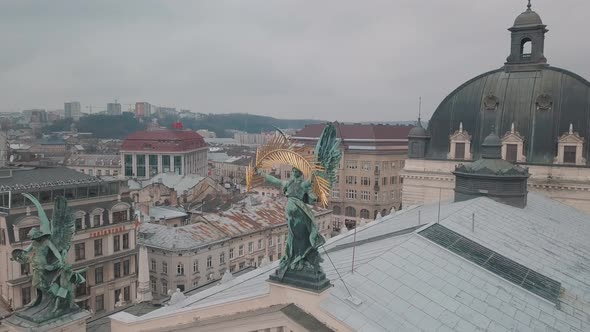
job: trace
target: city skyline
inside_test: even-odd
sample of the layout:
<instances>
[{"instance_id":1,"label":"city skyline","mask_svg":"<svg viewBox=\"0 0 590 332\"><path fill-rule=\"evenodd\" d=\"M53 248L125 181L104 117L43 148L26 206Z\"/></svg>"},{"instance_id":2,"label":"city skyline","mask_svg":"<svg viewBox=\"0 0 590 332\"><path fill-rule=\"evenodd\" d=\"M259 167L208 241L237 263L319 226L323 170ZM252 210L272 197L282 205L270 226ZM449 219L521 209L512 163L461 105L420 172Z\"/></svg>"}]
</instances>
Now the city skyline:
<instances>
[{"instance_id":1,"label":"city skyline","mask_svg":"<svg viewBox=\"0 0 590 332\"><path fill-rule=\"evenodd\" d=\"M0 34L7 45L0 64L3 74L0 78L0 112L38 108L61 109L66 101L81 101L83 113L92 105L95 113L117 98L125 112L134 102L142 101L205 113L245 113L267 115L279 118L300 118L351 121L412 120L417 116L418 98L422 95L422 113L427 119L452 88L463 83L479 73L501 67L509 53L509 31L515 13L526 10L526 1L471 2L455 0L442 3L417 2L399 3L318 3L292 2L276 4L259 1L250 2L246 5L223 1L202 4L186 3L171 5L165 2L108 2L81 4L69 1L47 3L0 4ZM590 4L581 0L568 1L568 6L546 0L534 0L533 9L543 13L543 19L550 31L547 36L545 53L549 64L576 71L585 78L590 77L590 67L585 60L590 52L590 45L578 42L574 31L579 31Z\"/></svg>"}]
</instances>

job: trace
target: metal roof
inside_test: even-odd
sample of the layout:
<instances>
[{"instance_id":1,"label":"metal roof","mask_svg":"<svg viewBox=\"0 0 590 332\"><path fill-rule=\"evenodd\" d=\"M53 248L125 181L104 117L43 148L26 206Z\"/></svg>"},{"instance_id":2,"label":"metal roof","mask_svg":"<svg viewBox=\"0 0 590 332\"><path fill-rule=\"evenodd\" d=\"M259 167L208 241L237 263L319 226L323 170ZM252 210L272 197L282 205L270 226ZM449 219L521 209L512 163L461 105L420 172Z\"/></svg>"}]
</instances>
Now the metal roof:
<instances>
[{"instance_id":1,"label":"metal roof","mask_svg":"<svg viewBox=\"0 0 590 332\"><path fill-rule=\"evenodd\" d=\"M323 265L334 285L320 305L322 310L357 331L383 331L395 329L410 331L538 330L583 331L590 330L590 251L590 216L538 194L531 193L527 207L521 209L501 204L487 198L479 198L466 202L442 204L440 211L437 204L402 210L358 229L356 235L349 233L331 239L324 245L342 278L341 282L328 260L324 259ZM498 276L417 234L420 230L407 233L399 231L425 223L431 224L437 222L446 228L526 267L543 274L561 283L563 289L556 305ZM154 311L142 317L113 316L126 321L156 319L182 310L206 308L264 296L269 293L268 276L278 265L274 263L192 296L177 304ZM357 243L356 249L357 265L353 274L350 270L352 246L341 246L352 241L355 235ZM354 298L360 300L361 304L353 304L343 282L347 285ZM393 237L381 237L390 233ZM475 224L471 223L475 213Z\"/></svg>"},{"instance_id":2,"label":"metal roof","mask_svg":"<svg viewBox=\"0 0 590 332\"><path fill-rule=\"evenodd\" d=\"M188 151L201 148L205 148L207 145L201 135L194 131L189 130L156 129L158 130L149 130L136 132L130 135L124 140L120 150L125 152L130 151L138 151L145 152L149 151L160 152L179 152Z\"/></svg>"}]
</instances>

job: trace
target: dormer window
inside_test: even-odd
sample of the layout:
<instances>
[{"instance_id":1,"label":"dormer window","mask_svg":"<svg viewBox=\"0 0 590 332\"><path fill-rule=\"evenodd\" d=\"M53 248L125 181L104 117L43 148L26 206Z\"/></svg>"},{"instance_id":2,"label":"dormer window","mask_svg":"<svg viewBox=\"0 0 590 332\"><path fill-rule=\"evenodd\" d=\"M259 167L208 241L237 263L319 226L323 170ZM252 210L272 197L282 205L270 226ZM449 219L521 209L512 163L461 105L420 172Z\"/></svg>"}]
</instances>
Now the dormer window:
<instances>
[{"instance_id":1,"label":"dormer window","mask_svg":"<svg viewBox=\"0 0 590 332\"><path fill-rule=\"evenodd\" d=\"M448 154L448 159L463 160L471 160L471 151L470 147L471 143L471 136L463 128L462 121L458 127L460 128L454 134L450 136L450 151Z\"/></svg>"},{"instance_id":2,"label":"dormer window","mask_svg":"<svg viewBox=\"0 0 590 332\"><path fill-rule=\"evenodd\" d=\"M526 158L524 155L524 139L515 129L514 123L512 123L510 131L505 134L502 138L502 159L515 163L518 162L525 162Z\"/></svg>"},{"instance_id":3,"label":"dormer window","mask_svg":"<svg viewBox=\"0 0 590 332\"><path fill-rule=\"evenodd\" d=\"M573 124L570 124L569 131L565 133L559 138L558 143L558 150L554 162L558 164L585 165L587 160L583 157L583 152L584 138L580 137L579 133L575 132L574 133Z\"/></svg>"}]
</instances>

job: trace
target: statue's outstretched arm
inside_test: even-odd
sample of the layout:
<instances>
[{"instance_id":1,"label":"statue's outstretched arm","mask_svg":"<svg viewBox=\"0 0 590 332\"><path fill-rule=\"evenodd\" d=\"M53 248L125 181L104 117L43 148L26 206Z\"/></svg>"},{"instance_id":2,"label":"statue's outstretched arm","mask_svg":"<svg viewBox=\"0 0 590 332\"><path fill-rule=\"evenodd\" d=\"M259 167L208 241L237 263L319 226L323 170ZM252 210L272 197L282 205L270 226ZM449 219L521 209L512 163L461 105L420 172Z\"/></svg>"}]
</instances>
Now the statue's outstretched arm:
<instances>
[{"instance_id":1,"label":"statue's outstretched arm","mask_svg":"<svg viewBox=\"0 0 590 332\"><path fill-rule=\"evenodd\" d=\"M34 245L30 244L24 249L16 249L12 251L12 256L11 260L17 261L19 263L24 264L28 263L28 258L27 260L28 253L32 250L33 246Z\"/></svg>"},{"instance_id":2,"label":"statue's outstretched arm","mask_svg":"<svg viewBox=\"0 0 590 332\"><path fill-rule=\"evenodd\" d=\"M257 170L257 173L261 176L269 183L272 185L282 188L284 185L283 181L273 176L260 171L261 170Z\"/></svg>"}]
</instances>

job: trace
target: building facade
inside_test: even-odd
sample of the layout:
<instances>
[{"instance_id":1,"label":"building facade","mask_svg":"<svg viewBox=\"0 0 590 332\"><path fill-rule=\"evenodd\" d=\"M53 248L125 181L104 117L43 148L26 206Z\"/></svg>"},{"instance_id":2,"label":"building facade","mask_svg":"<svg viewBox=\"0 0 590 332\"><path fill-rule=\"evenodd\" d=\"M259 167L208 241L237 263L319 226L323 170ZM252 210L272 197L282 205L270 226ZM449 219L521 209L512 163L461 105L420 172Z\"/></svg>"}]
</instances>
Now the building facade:
<instances>
[{"instance_id":1,"label":"building facade","mask_svg":"<svg viewBox=\"0 0 590 332\"><path fill-rule=\"evenodd\" d=\"M502 143L502 158L529 168L528 190L541 192L554 199L590 213L590 166L587 160L590 148L587 140L590 136L587 120L590 115L590 82L572 72L548 65L544 52L544 38L548 30L538 14L529 7L517 17L510 31L509 56L503 67L480 75L463 84L443 100L433 115L426 129L422 128L410 134L410 158L406 163L402 175L404 182L402 198L404 206L451 199L453 192L455 178L451 173L458 164L470 163L482 156L481 143L493 130L500 138Z\"/></svg>"},{"instance_id":2,"label":"building facade","mask_svg":"<svg viewBox=\"0 0 590 332\"><path fill-rule=\"evenodd\" d=\"M113 310L121 295L122 300L129 303L134 301L136 294L136 238L132 207L128 198L121 198L122 183L116 180L106 181L65 168L50 168L46 169L3 169L0 183L2 210L0 217L0 264L3 268L0 274L0 298L14 309L21 308L36 296L29 275L30 266L9 260L12 250L26 248L31 242L28 238L28 232L41 224L36 209L22 194L26 192L36 197L44 207L47 215L51 216L54 197L65 196L74 216L76 230L67 259L75 269L85 269L86 282L76 288L75 300L78 305L97 314L102 314Z\"/></svg>"},{"instance_id":3,"label":"building facade","mask_svg":"<svg viewBox=\"0 0 590 332\"><path fill-rule=\"evenodd\" d=\"M150 103L146 102L138 102L135 104L135 108L134 113L136 118L147 118L151 116L152 114L152 110L153 106Z\"/></svg>"},{"instance_id":4,"label":"building facade","mask_svg":"<svg viewBox=\"0 0 590 332\"><path fill-rule=\"evenodd\" d=\"M192 224L175 227L167 222L143 222L140 231L140 245L145 245L148 251L150 278L150 287L154 298L160 298L177 289L183 291L202 286L220 279L226 271L235 272L251 266L256 267L267 261L271 262L280 259L284 250L286 236L288 231L284 216L285 198L274 200L269 197L261 200L247 200L244 204L219 213L207 213L193 217ZM317 224L322 235L328 238L330 234L331 210L314 209Z\"/></svg>"},{"instance_id":5,"label":"building facade","mask_svg":"<svg viewBox=\"0 0 590 332\"><path fill-rule=\"evenodd\" d=\"M407 157L408 145L407 136L412 126L402 126L363 124L336 124L338 136L341 140L342 158L337 173L337 182L333 184L333 190L330 202L330 207L333 211L334 227L337 230L343 227L353 228L357 221L363 220L373 220L380 215L386 215L402 207L401 189L403 184L399 174L403 168ZM322 132L324 125L309 125L294 135L294 139L304 144L308 153L312 153L316 143ZM290 170L279 166L279 172L282 178L289 178Z\"/></svg>"},{"instance_id":6,"label":"building facade","mask_svg":"<svg viewBox=\"0 0 590 332\"><path fill-rule=\"evenodd\" d=\"M90 154L79 154L77 155L73 155L65 161L65 166L91 176L118 176L121 169L121 156L117 154L116 155Z\"/></svg>"},{"instance_id":7,"label":"building facade","mask_svg":"<svg viewBox=\"0 0 590 332\"><path fill-rule=\"evenodd\" d=\"M181 175L192 174L207 176L207 156L208 148L202 137L194 131L178 129L159 129L140 131L130 135L124 140L120 151L122 163L121 168L121 174L126 177L145 179L150 178L159 173L173 173Z\"/></svg>"},{"instance_id":8,"label":"building facade","mask_svg":"<svg viewBox=\"0 0 590 332\"><path fill-rule=\"evenodd\" d=\"M74 101L72 102L68 102L64 103L64 118L68 119L69 118L73 119L75 121L79 121L79 120L81 116L81 107L80 102Z\"/></svg>"}]
</instances>

